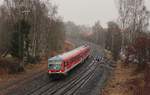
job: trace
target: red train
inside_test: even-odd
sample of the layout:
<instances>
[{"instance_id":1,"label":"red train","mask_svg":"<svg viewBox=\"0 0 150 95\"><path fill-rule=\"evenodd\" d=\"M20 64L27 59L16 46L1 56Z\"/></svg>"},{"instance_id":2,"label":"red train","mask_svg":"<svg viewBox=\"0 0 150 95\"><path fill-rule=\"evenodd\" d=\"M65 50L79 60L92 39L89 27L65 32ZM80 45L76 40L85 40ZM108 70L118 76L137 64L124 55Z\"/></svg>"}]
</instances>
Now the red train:
<instances>
[{"instance_id":1,"label":"red train","mask_svg":"<svg viewBox=\"0 0 150 95\"><path fill-rule=\"evenodd\" d=\"M51 75L67 75L67 73L75 67L82 62L87 58L89 57L90 53L90 47L88 45L85 45L81 46L73 50L63 54L53 57L49 59L48 60L48 74Z\"/></svg>"}]
</instances>

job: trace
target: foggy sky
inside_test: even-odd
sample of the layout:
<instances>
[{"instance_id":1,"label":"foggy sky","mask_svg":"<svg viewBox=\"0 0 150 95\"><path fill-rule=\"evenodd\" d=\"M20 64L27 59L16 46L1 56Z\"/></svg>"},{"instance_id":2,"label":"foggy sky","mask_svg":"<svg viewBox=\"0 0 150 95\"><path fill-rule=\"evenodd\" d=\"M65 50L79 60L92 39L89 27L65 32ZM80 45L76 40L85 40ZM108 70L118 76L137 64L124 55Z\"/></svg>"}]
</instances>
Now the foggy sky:
<instances>
[{"instance_id":1,"label":"foggy sky","mask_svg":"<svg viewBox=\"0 0 150 95\"><path fill-rule=\"evenodd\" d=\"M116 20L118 16L118 12L116 7L116 3L114 2L117 0L51 0L54 4L58 5L58 14L65 19L63 20L66 21L72 21L76 23L77 24L83 24L92 26L98 19L104 28L105 27L107 26L107 22L110 21L116 21ZM149 11L150 9L150 0L144 0L147 2L145 3ZM0 4L1 6L1 2L4 0L0 0Z\"/></svg>"},{"instance_id":2,"label":"foggy sky","mask_svg":"<svg viewBox=\"0 0 150 95\"><path fill-rule=\"evenodd\" d=\"M95 21L99 20L103 27L105 27L107 26L107 22L110 21L116 21L116 20L118 16L118 12L115 1L117 0L51 0L54 1L57 6L58 4L58 11L59 15L63 17L65 21L72 21L78 24L92 25L96 22ZM146 4L148 9L150 10L150 0L146 0Z\"/></svg>"}]
</instances>

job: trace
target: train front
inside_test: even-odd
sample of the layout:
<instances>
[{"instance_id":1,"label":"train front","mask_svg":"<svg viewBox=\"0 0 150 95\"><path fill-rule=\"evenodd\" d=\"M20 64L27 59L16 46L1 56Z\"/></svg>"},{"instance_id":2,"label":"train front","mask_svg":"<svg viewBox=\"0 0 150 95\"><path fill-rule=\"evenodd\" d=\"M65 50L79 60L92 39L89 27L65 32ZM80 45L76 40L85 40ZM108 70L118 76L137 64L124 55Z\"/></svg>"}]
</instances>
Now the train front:
<instances>
[{"instance_id":1,"label":"train front","mask_svg":"<svg viewBox=\"0 0 150 95\"><path fill-rule=\"evenodd\" d=\"M64 67L63 60L58 56L48 59L48 73L50 76L63 75L64 73Z\"/></svg>"}]
</instances>

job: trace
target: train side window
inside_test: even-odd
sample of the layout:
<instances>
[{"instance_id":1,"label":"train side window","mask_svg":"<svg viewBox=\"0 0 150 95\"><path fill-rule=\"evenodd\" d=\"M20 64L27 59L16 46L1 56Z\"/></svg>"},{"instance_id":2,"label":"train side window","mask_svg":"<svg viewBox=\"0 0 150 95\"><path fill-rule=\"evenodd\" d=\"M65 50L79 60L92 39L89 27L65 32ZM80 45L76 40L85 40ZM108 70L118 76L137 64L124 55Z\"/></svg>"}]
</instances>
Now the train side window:
<instances>
[{"instance_id":1,"label":"train side window","mask_svg":"<svg viewBox=\"0 0 150 95\"><path fill-rule=\"evenodd\" d=\"M68 64L68 62L64 62L64 65L67 66Z\"/></svg>"}]
</instances>

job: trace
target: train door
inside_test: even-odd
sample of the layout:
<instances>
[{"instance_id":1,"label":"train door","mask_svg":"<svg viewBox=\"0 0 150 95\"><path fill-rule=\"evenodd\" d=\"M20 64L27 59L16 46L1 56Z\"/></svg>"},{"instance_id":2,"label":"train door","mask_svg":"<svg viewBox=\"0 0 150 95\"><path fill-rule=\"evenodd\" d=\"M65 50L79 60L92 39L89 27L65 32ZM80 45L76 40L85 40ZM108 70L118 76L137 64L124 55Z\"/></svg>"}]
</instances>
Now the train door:
<instances>
[{"instance_id":1,"label":"train door","mask_svg":"<svg viewBox=\"0 0 150 95\"><path fill-rule=\"evenodd\" d=\"M68 63L67 61L64 61L64 70L67 71L67 67Z\"/></svg>"}]
</instances>

